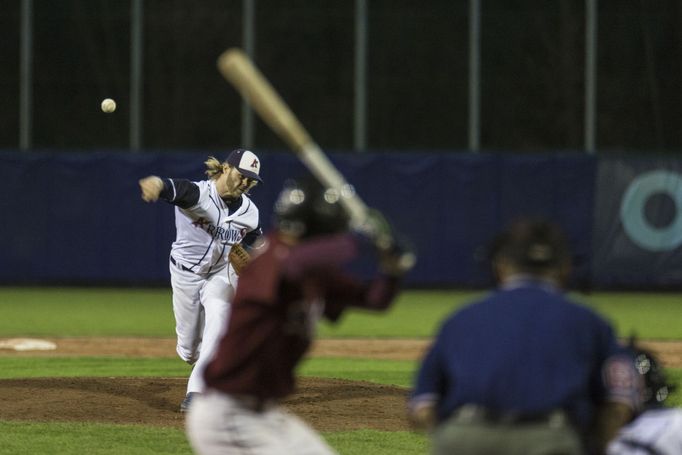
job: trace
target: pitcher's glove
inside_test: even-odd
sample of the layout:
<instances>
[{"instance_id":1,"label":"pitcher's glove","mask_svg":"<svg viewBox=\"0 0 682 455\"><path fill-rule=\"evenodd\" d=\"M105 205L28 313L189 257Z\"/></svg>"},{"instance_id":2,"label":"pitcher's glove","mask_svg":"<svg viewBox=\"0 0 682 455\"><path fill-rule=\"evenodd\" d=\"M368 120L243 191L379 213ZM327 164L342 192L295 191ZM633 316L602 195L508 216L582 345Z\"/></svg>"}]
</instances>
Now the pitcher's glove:
<instances>
[{"instance_id":1,"label":"pitcher's glove","mask_svg":"<svg viewBox=\"0 0 682 455\"><path fill-rule=\"evenodd\" d=\"M234 244L231 249L228 255L229 262L231 263L237 275L240 275L244 267L248 264L251 259L251 256L241 244Z\"/></svg>"}]
</instances>

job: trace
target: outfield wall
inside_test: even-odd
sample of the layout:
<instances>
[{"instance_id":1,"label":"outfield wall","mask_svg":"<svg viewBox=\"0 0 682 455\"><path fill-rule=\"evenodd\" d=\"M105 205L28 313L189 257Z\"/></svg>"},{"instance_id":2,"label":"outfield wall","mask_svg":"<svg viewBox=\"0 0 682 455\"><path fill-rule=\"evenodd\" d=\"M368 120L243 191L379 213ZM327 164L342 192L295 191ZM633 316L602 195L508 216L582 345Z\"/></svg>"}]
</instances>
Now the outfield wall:
<instances>
[{"instance_id":1,"label":"outfield wall","mask_svg":"<svg viewBox=\"0 0 682 455\"><path fill-rule=\"evenodd\" d=\"M380 209L415 243L420 261L407 279L410 286L484 286L491 283L484 252L491 237L510 220L521 215L544 216L562 224L568 233L576 256L576 286L663 288L682 284L682 160L633 157L593 157L581 153L537 155L402 152L398 153L332 154L332 159L369 204ZM162 284L168 281L168 251L174 236L173 208L164 202L148 205L140 199L137 179L152 174L201 180L207 153L194 151L183 153L131 153L98 151L72 153L0 152L0 180L5 187L0 203L0 284ZM263 227L269 227L272 204L286 177L302 175L304 168L286 152L262 152L264 184L253 191L253 198L261 209Z\"/></svg>"}]
</instances>

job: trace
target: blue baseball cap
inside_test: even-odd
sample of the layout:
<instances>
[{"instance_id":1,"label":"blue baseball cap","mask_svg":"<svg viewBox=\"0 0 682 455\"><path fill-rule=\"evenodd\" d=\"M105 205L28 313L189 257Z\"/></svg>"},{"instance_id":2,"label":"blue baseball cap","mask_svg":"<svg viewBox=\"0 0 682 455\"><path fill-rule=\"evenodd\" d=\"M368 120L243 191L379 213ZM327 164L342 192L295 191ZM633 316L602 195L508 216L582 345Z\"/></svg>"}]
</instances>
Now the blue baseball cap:
<instances>
[{"instance_id":1,"label":"blue baseball cap","mask_svg":"<svg viewBox=\"0 0 682 455\"><path fill-rule=\"evenodd\" d=\"M257 180L259 182L263 182L259 175L260 169L260 160L253 152L243 149L234 149L227 158L227 163L236 168L243 175L249 178Z\"/></svg>"}]
</instances>

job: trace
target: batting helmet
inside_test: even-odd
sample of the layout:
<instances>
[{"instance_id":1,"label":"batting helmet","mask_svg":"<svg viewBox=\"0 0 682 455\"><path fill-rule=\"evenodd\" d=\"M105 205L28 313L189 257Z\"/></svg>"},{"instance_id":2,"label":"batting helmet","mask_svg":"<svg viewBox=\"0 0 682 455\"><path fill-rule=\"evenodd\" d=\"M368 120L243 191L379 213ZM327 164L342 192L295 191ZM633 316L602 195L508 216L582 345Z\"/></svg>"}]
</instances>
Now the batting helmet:
<instances>
[{"instance_id":1,"label":"batting helmet","mask_svg":"<svg viewBox=\"0 0 682 455\"><path fill-rule=\"evenodd\" d=\"M316 180L307 179L299 181L287 181L284 188L279 195L274 206L274 224L279 231L291 234L298 238L305 238L344 231L348 229L349 223L348 215L340 203L340 195L338 191L324 188Z\"/></svg>"}]
</instances>

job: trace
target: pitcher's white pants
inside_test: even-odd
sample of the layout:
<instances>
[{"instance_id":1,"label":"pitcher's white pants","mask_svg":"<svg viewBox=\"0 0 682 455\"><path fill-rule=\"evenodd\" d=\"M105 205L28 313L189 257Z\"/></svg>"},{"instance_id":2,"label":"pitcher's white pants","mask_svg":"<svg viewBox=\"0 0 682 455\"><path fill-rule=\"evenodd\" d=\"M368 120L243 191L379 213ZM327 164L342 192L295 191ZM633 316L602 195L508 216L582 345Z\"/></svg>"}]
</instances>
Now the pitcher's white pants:
<instances>
[{"instance_id":1,"label":"pitcher's white pants","mask_svg":"<svg viewBox=\"0 0 682 455\"><path fill-rule=\"evenodd\" d=\"M234 295L237 279L231 266L207 276L199 275L183 270L171 263L170 267L173 296L173 308L176 324L177 345L176 350L181 359L194 366L188 381L187 392L203 392L204 386L203 371L215 353L219 342L226 329L231 302Z\"/></svg>"},{"instance_id":2,"label":"pitcher's white pants","mask_svg":"<svg viewBox=\"0 0 682 455\"><path fill-rule=\"evenodd\" d=\"M190 407L186 421L186 432L191 445L196 454L203 455L332 455L336 454L319 435L299 418L288 412L278 405L271 405L259 413L245 406L239 400L220 392L209 390L204 394L195 398Z\"/></svg>"}]
</instances>

